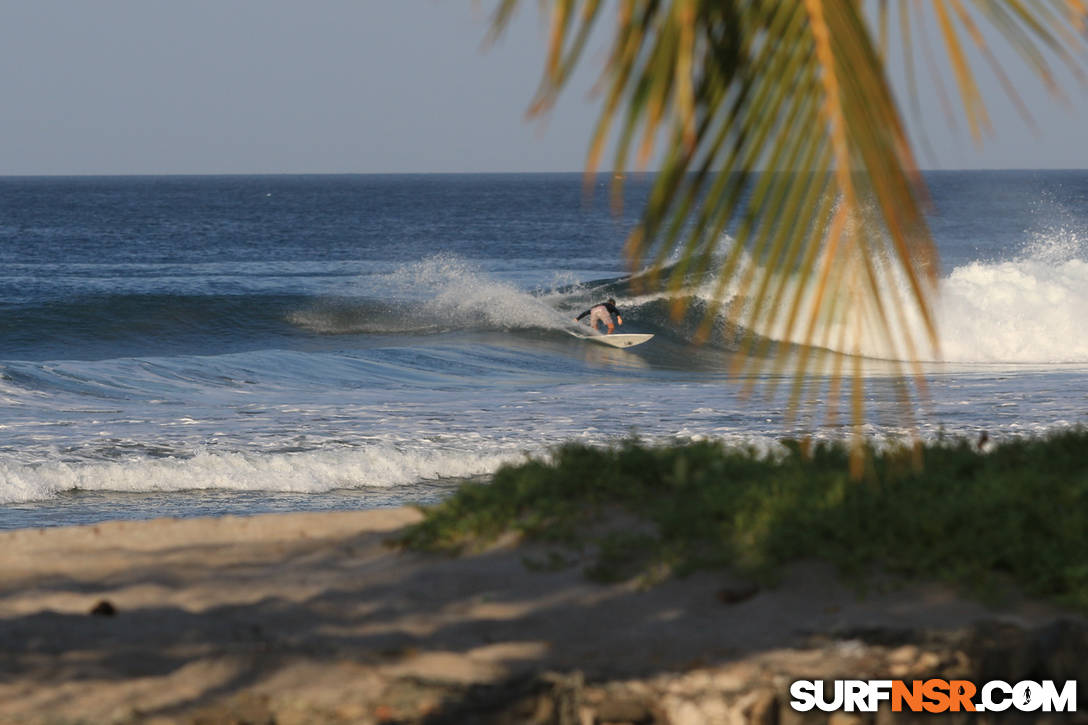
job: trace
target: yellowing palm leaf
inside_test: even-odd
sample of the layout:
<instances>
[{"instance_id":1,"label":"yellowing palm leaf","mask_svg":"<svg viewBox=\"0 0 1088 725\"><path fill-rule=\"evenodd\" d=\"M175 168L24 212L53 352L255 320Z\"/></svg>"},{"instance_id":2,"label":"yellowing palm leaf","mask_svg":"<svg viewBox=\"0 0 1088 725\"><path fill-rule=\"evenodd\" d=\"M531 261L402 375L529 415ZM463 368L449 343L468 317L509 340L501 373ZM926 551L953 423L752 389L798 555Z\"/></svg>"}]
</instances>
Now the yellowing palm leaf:
<instances>
[{"instance_id":1,"label":"yellowing palm leaf","mask_svg":"<svg viewBox=\"0 0 1088 725\"><path fill-rule=\"evenodd\" d=\"M713 294L702 335L722 311L745 332L742 365L783 367L765 354L771 339L800 343L791 399L796 408L816 367L813 347L832 347L853 355L852 414L857 425L864 418L860 355L874 353L899 365L939 355L932 301L937 275L936 253L922 212L927 195L885 73L886 0L878 3L879 50L858 0L552 0L549 44L543 80L531 110L545 111L566 83L598 19L612 15L614 27L610 56L602 78L603 108L588 153L587 175L596 172L609 138L616 132L615 171L625 171L632 152L645 165L660 141L662 164L640 223L625 245L633 269L650 262L647 282L662 283L676 296L675 312L683 313L692 286L708 283ZM910 83L915 83L909 45L923 33L925 9L931 7L952 67L972 135L981 139L989 122L961 37L968 37L996 71L1015 102L1020 102L988 48L983 29L995 28L1049 87L1056 88L1046 54L1081 72L1077 62L1086 9L1080 0L1026 3L1015 0L931 0L925 3L900 0L900 21ZM496 32L507 22L518 0L502 0L496 14ZM900 369L904 400L910 400L907 379L919 393L924 381L917 368L911 379ZM840 387L841 357L832 363L829 391L833 400ZM679 248L679 262L666 269L664 261ZM724 234L730 224L736 225L732 240Z\"/></svg>"}]
</instances>

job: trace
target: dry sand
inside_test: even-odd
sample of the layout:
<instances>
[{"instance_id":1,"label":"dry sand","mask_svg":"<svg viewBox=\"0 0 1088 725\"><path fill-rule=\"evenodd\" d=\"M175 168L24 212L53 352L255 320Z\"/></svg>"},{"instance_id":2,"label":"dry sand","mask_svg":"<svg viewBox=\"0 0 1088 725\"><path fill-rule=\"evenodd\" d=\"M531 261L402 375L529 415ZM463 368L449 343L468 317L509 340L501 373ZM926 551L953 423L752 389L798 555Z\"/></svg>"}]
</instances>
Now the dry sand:
<instances>
[{"instance_id":1,"label":"dry sand","mask_svg":"<svg viewBox=\"0 0 1088 725\"><path fill-rule=\"evenodd\" d=\"M0 722L190 722L218 702L271 702L278 722L323 720L376 721L391 707L433 708L442 694L469 683L503 682L529 672L578 670L596 679L646 677L798 647L814 634L870 627L957 628L997 616L1024 625L1037 625L1060 613L1023 601L996 612L938 586L917 586L861 596L819 564L796 566L777 587L725 604L721 590L737 590L738 583L722 573L703 573L643 591L633 584L604 585L588 582L577 567L551 572L532 571L523 564L528 547L509 545L457 559L394 550L385 543L397 529L419 518L412 508L374 511L105 523L88 527L24 530L0 534ZM113 617L89 614L103 599L117 609Z\"/></svg>"}]
</instances>

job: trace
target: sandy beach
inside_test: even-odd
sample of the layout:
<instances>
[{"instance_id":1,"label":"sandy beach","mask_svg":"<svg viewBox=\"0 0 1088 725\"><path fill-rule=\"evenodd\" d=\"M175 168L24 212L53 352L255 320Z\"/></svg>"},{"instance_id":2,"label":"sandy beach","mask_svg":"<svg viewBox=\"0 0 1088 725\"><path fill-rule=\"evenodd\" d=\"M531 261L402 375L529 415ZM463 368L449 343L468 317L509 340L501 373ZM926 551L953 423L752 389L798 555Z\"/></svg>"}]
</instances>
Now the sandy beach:
<instances>
[{"instance_id":1,"label":"sandy beach","mask_svg":"<svg viewBox=\"0 0 1088 725\"><path fill-rule=\"evenodd\" d=\"M1088 0L953 2L599 2L595 0L400 2L10 2L0 27L7 68L0 199L0 725L997 725L1088 723L1088 143Z\"/></svg>"},{"instance_id":2,"label":"sandy beach","mask_svg":"<svg viewBox=\"0 0 1088 725\"><path fill-rule=\"evenodd\" d=\"M776 587L758 590L723 573L703 573L643 590L633 583L605 585L588 582L576 565L559 571L537 571L524 563L541 552L512 542L459 559L399 551L386 543L399 528L419 519L417 510L404 508L376 511L105 523L86 527L18 530L0 535L0 645L5 653L0 680L0 722L323 722L438 721L456 710L475 686L495 692L546 673L573 673L590 683L658 683L664 690L697 672L732 672L733 684L765 676L770 661L782 672L841 667L855 676L874 652L903 660L906 669L939 664L917 647L904 653L902 642L861 643L857 632L895 633L901 641L913 632L957 631L994 620L1029 631L1060 619L1061 611L1023 601L996 611L937 586L911 586L862 596L820 564L797 565Z\"/></svg>"}]
</instances>

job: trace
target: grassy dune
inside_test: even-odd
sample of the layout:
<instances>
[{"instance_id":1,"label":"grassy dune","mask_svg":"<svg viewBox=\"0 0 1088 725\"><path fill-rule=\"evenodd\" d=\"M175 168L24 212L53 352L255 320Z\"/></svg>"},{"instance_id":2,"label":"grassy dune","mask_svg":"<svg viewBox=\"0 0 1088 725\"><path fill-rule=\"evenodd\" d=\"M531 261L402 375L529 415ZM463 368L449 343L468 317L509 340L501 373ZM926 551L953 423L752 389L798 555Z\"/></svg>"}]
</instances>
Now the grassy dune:
<instances>
[{"instance_id":1,"label":"grassy dune","mask_svg":"<svg viewBox=\"0 0 1088 725\"><path fill-rule=\"evenodd\" d=\"M556 546L539 566L562 566L585 561L588 575L606 580L689 572L697 568L727 566L762 580L772 579L782 565L804 558L822 558L857 576L876 570L906 577L945 580L986 596L1014 586L1024 593L1088 611L1088 430L1075 430L1038 438L1008 442L985 454L966 442L927 445L921 452L922 466L913 450L870 451L865 479L856 482L848 475L848 451L842 445L818 444L805 454L800 443L786 442L787 454L771 459L709 442L652 447L633 440L607 450L572 444L557 448L549 458L503 467L490 483L466 483L451 499L425 510L425 520L412 527L401 543L417 549L451 551L480 546L509 531Z\"/></svg>"}]
</instances>

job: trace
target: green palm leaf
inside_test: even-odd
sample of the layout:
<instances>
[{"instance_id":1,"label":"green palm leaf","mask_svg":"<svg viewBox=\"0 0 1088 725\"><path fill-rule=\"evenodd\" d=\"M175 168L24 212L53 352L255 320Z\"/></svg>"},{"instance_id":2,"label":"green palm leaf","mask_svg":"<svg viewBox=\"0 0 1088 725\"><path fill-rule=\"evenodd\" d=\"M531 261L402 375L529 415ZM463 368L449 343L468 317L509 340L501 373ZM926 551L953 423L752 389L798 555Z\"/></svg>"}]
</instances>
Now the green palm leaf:
<instances>
[{"instance_id":1,"label":"green palm leaf","mask_svg":"<svg viewBox=\"0 0 1088 725\"><path fill-rule=\"evenodd\" d=\"M828 347L850 356L852 416L857 430L864 417L863 356L887 358L898 375L905 412L925 388L918 361L940 357L933 306L938 260L923 214L927 195L884 70L889 18L885 0L876 5L879 48L858 0L554 0L540 4L549 11L550 34L544 76L530 111L540 114L549 108L577 65L595 23L608 16L613 24L611 51L602 79L603 107L588 151L587 178L596 172L610 138L615 140L614 171L625 172L632 158L642 167L659 151L662 163L641 221L625 245L632 269L650 267L642 282L663 286L674 294L676 314L684 314L694 288L708 284L711 301L700 334L706 336L722 313L743 332L739 366L747 373L784 370L786 355L769 356L772 339L796 344L791 399L793 411L825 385L834 416L846 359L815 352ZM929 4L899 2L899 22L912 87L915 82L911 46L923 32L926 8L941 34L972 136L982 138L990 125L969 59L971 46L988 62L1026 118L1031 118L988 47L984 30L995 29L1049 88L1056 89L1048 56L1080 73L1080 36L1088 10L1081 0L1024 3L1018 0L930 0ZM519 1L501 0L493 28L500 33ZM612 195L618 200L623 173L616 173ZM663 262L677 249L680 261L668 269Z\"/></svg>"}]
</instances>

